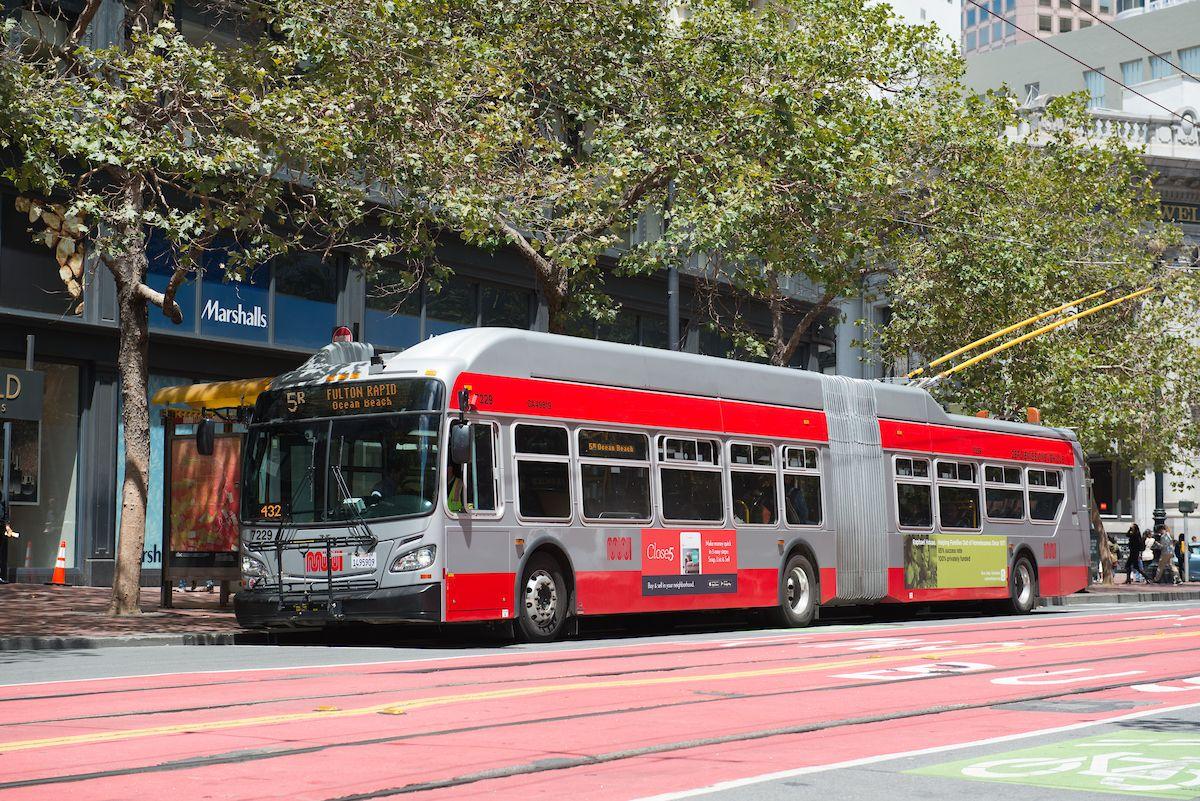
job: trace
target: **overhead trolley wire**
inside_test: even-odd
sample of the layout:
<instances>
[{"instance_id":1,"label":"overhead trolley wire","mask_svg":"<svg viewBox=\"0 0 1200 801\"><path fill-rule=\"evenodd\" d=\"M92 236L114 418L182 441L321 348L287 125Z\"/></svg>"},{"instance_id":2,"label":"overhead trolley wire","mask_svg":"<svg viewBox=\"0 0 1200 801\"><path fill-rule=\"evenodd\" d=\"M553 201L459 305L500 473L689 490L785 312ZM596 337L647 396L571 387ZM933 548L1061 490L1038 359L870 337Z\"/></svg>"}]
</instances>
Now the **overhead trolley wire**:
<instances>
[{"instance_id":1,"label":"overhead trolley wire","mask_svg":"<svg viewBox=\"0 0 1200 801\"><path fill-rule=\"evenodd\" d=\"M1071 5L1089 15L1099 23L1113 31L1133 44L1149 53L1153 56L1160 59L1165 63L1175 69L1180 73L1200 83L1200 78L1184 69L1179 65L1174 63L1130 36L1095 14L1089 9L1071 0L1065 0Z\"/></svg>"}]
</instances>

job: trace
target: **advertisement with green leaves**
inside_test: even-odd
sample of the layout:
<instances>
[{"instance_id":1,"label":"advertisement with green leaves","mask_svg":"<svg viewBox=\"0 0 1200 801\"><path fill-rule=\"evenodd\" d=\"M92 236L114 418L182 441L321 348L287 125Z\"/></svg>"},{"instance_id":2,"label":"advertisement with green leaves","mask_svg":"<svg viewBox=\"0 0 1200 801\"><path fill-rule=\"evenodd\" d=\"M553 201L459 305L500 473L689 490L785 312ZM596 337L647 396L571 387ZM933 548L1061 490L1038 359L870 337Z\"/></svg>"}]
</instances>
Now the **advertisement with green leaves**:
<instances>
[{"instance_id":1,"label":"advertisement with green leaves","mask_svg":"<svg viewBox=\"0 0 1200 801\"><path fill-rule=\"evenodd\" d=\"M905 589L925 589L1003 587L1007 585L1007 538L1003 536L944 534L913 534L904 536Z\"/></svg>"}]
</instances>

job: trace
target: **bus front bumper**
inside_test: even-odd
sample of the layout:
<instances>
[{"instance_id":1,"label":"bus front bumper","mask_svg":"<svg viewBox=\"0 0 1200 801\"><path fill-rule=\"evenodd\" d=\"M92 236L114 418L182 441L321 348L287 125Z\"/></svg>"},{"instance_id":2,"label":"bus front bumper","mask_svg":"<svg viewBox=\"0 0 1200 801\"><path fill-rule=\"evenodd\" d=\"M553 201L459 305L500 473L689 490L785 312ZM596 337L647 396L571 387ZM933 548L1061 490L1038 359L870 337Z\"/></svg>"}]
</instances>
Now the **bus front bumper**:
<instances>
[{"instance_id":1,"label":"bus front bumper","mask_svg":"<svg viewBox=\"0 0 1200 801\"><path fill-rule=\"evenodd\" d=\"M366 623L441 622L441 586L439 582L398 588L384 588L355 592L335 592L331 602L326 595L318 591L306 596L286 592L281 599L278 590L240 590L235 597L235 613L239 625L249 628L290 628L320 626L332 623Z\"/></svg>"}]
</instances>

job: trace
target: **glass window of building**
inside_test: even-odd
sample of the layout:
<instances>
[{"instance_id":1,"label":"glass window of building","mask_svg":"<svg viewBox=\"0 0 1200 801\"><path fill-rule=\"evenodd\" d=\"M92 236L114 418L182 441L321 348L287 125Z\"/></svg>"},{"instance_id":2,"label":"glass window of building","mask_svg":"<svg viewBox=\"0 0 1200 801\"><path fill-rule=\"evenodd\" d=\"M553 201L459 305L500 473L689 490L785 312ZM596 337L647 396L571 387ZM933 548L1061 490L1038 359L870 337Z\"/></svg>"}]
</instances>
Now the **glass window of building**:
<instances>
[{"instance_id":1,"label":"glass window of building","mask_svg":"<svg viewBox=\"0 0 1200 801\"><path fill-rule=\"evenodd\" d=\"M1200 46L1185 48L1179 50L1179 65L1185 71L1194 75L1200 72Z\"/></svg>"},{"instance_id":2,"label":"glass window of building","mask_svg":"<svg viewBox=\"0 0 1200 801\"><path fill-rule=\"evenodd\" d=\"M1105 77L1101 71L1088 70L1084 74L1084 79L1085 85L1089 94L1088 104L1088 108L1101 108L1105 107L1105 92L1106 82Z\"/></svg>"},{"instance_id":3,"label":"glass window of building","mask_svg":"<svg viewBox=\"0 0 1200 801\"><path fill-rule=\"evenodd\" d=\"M966 12L966 24L968 27L976 25L976 15L977 13L975 8L968 8Z\"/></svg>"},{"instance_id":4,"label":"glass window of building","mask_svg":"<svg viewBox=\"0 0 1200 801\"><path fill-rule=\"evenodd\" d=\"M477 284L459 276L453 276L442 282L439 289L427 288L425 296L426 300L425 328L423 335L427 338L452 331L476 326L478 317L476 308Z\"/></svg>"},{"instance_id":5,"label":"glass window of building","mask_svg":"<svg viewBox=\"0 0 1200 801\"><path fill-rule=\"evenodd\" d=\"M316 255L302 254L275 261L274 343L318 349L329 343L331 334L337 323L336 303L338 294L339 268L336 263L323 263Z\"/></svg>"},{"instance_id":6,"label":"glass window of building","mask_svg":"<svg viewBox=\"0 0 1200 801\"><path fill-rule=\"evenodd\" d=\"M1038 15L1038 27L1039 31L1048 32L1052 30L1052 21L1050 16L1046 15Z\"/></svg>"},{"instance_id":7,"label":"glass window of building","mask_svg":"<svg viewBox=\"0 0 1200 801\"><path fill-rule=\"evenodd\" d=\"M528 330L530 326L530 311L533 293L524 289L485 283L480 287L480 304L481 308L480 321L482 326L508 327Z\"/></svg>"},{"instance_id":8,"label":"glass window of building","mask_svg":"<svg viewBox=\"0 0 1200 801\"><path fill-rule=\"evenodd\" d=\"M1052 0L1039 0L1038 5L1042 7L1046 7L1048 8L1052 6Z\"/></svg>"},{"instance_id":9,"label":"glass window of building","mask_svg":"<svg viewBox=\"0 0 1200 801\"><path fill-rule=\"evenodd\" d=\"M1082 10L1090 12L1092 9L1092 0L1076 0L1077 4Z\"/></svg>"},{"instance_id":10,"label":"glass window of building","mask_svg":"<svg viewBox=\"0 0 1200 801\"><path fill-rule=\"evenodd\" d=\"M599 339L612 342L635 345L639 343L639 334L638 315L626 309L619 309L612 321L598 323L597 334Z\"/></svg>"},{"instance_id":11,"label":"glass window of building","mask_svg":"<svg viewBox=\"0 0 1200 801\"><path fill-rule=\"evenodd\" d=\"M41 567L54 565L60 541L67 541L67 568L75 567L75 542L79 527L76 514L80 421L80 370L75 365L35 362L35 369L45 374L42 421L14 421L10 464L0 463L0 470L8 470L10 482L10 511L12 528L22 536L17 540L4 537L0 547L8 547L9 580L14 579L16 567L24 563L28 546L31 564ZM0 359L0 367L24 369L24 360Z\"/></svg>"},{"instance_id":12,"label":"glass window of building","mask_svg":"<svg viewBox=\"0 0 1200 801\"><path fill-rule=\"evenodd\" d=\"M992 25L992 33L991 35L992 41L997 43L1001 41L1004 35L1004 23L1000 22L994 22Z\"/></svg>"},{"instance_id":13,"label":"glass window of building","mask_svg":"<svg viewBox=\"0 0 1200 801\"><path fill-rule=\"evenodd\" d=\"M268 319L270 270L266 265L247 270L243 280L227 279L226 265L230 263L231 244L225 243L207 250L201 257L202 269L200 331L201 335L265 343L268 339L269 323Z\"/></svg>"},{"instance_id":14,"label":"glass window of building","mask_svg":"<svg viewBox=\"0 0 1200 801\"><path fill-rule=\"evenodd\" d=\"M1058 28L1059 32L1070 32L1072 29L1072 20L1068 17L1060 17L1058 20Z\"/></svg>"},{"instance_id":15,"label":"glass window of building","mask_svg":"<svg viewBox=\"0 0 1200 801\"><path fill-rule=\"evenodd\" d=\"M966 34L965 39L965 50L974 50L977 45L977 37L976 32L973 31Z\"/></svg>"},{"instance_id":16,"label":"glass window of building","mask_svg":"<svg viewBox=\"0 0 1200 801\"><path fill-rule=\"evenodd\" d=\"M393 263L373 265L366 275L366 306L364 324L364 339L383 348L403 349L420 342L421 288L406 281L400 266Z\"/></svg>"},{"instance_id":17,"label":"glass window of building","mask_svg":"<svg viewBox=\"0 0 1200 801\"><path fill-rule=\"evenodd\" d=\"M641 339L640 343L644 346L665 349L669 348L667 318L659 315L649 314L641 314L640 319L640 329Z\"/></svg>"},{"instance_id":18,"label":"glass window of building","mask_svg":"<svg viewBox=\"0 0 1200 801\"><path fill-rule=\"evenodd\" d=\"M26 214L15 209L16 194L0 193L0 306L59 315L66 314L74 303L59 276L59 267L50 248L41 241L33 241L34 233L46 230L40 220L31 225Z\"/></svg>"},{"instance_id":19,"label":"glass window of building","mask_svg":"<svg viewBox=\"0 0 1200 801\"><path fill-rule=\"evenodd\" d=\"M1150 57L1151 79L1156 79L1170 76L1176 72L1174 68L1169 62L1171 53L1167 52L1158 55Z\"/></svg>"},{"instance_id":20,"label":"glass window of building","mask_svg":"<svg viewBox=\"0 0 1200 801\"><path fill-rule=\"evenodd\" d=\"M1091 26L1092 24L1091 20L1085 19L1081 19L1079 23L1079 29L1083 29Z\"/></svg>"},{"instance_id":21,"label":"glass window of building","mask_svg":"<svg viewBox=\"0 0 1200 801\"><path fill-rule=\"evenodd\" d=\"M1015 11L1016 7L1016 0L1006 0L1005 5L1005 9L1006 13L1010 13Z\"/></svg>"},{"instance_id":22,"label":"glass window of building","mask_svg":"<svg viewBox=\"0 0 1200 801\"><path fill-rule=\"evenodd\" d=\"M1097 0L1097 7L1099 11L1107 13L1110 9L1110 0Z\"/></svg>"},{"instance_id":23,"label":"glass window of building","mask_svg":"<svg viewBox=\"0 0 1200 801\"><path fill-rule=\"evenodd\" d=\"M160 231L152 230L148 235L146 244L147 258L147 285L160 292L165 291L176 266L175 252L167 238ZM177 289L175 299L183 314L184 320L182 325L176 325L158 310L151 309L149 316L149 327L177 331L195 331L197 323L196 307L197 289L197 275L193 272L188 274L183 285Z\"/></svg>"},{"instance_id":24,"label":"glass window of building","mask_svg":"<svg viewBox=\"0 0 1200 801\"><path fill-rule=\"evenodd\" d=\"M1143 81L1143 72L1144 68L1142 59L1135 59L1130 61L1122 62L1120 66L1122 74L1122 81L1127 85L1139 83Z\"/></svg>"},{"instance_id":25,"label":"glass window of building","mask_svg":"<svg viewBox=\"0 0 1200 801\"><path fill-rule=\"evenodd\" d=\"M996 13L1000 13L1002 10L1002 0L991 0L991 10Z\"/></svg>"},{"instance_id":26,"label":"glass window of building","mask_svg":"<svg viewBox=\"0 0 1200 801\"><path fill-rule=\"evenodd\" d=\"M990 28L987 26L981 26L979 30L979 38L978 43L981 48L989 44L989 34Z\"/></svg>"}]
</instances>

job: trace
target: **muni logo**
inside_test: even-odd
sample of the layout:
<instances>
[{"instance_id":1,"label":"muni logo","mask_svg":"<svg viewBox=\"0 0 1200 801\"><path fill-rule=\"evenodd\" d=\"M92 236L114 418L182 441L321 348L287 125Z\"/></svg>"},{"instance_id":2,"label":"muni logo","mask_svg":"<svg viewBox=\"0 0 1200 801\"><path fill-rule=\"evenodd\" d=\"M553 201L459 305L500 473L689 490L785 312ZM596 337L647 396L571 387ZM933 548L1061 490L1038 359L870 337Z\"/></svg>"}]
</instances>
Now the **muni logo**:
<instances>
[{"instance_id":1,"label":"muni logo","mask_svg":"<svg viewBox=\"0 0 1200 801\"><path fill-rule=\"evenodd\" d=\"M256 305L248 312L239 301L236 308L222 307L217 299L211 299L206 302L202 312L202 319L223 323L239 325L250 327L267 328L267 315L261 306Z\"/></svg>"}]
</instances>

